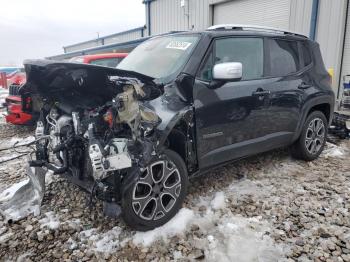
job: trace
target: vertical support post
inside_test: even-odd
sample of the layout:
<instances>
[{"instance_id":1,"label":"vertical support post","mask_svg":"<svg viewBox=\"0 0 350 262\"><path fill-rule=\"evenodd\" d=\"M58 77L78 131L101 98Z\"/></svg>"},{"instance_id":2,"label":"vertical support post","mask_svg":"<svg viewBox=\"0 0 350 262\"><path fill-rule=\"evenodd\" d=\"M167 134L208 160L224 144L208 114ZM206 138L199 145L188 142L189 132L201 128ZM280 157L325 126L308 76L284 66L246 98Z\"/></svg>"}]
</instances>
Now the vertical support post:
<instances>
[{"instance_id":1,"label":"vertical support post","mask_svg":"<svg viewBox=\"0 0 350 262\"><path fill-rule=\"evenodd\" d=\"M312 7L311 19L310 26L310 38L313 40L315 40L316 36L317 23L318 15L319 4L319 0L313 0Z\"/></svg>"}]
</instances>

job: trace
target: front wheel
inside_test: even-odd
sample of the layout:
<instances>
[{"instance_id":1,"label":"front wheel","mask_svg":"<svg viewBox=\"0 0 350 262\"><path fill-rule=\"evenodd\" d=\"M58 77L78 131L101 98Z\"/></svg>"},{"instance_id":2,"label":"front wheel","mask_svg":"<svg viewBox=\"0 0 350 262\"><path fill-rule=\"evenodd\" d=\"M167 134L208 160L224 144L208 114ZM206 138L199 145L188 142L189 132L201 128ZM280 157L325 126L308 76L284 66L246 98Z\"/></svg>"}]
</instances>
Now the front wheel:
<instances>
[{"instance_id":1,"label":"front wheel","mask_svg":"<svg viewBox=\"0 0 350 262\"><path fill-rule=\"evenodd\" d=\"M302 131L298 140L292 145L291 150L292 156L298 159L306 160L307 161L311 161L315 159L320 155L324 148L326 142L327 132L328 132L327 125L327 120L325 116L322 112L318 111L313 111L307 118L304 124Z\"/></svg>"},{"instance_id":2,"label":"front wheel","mask_svg":"<svg viewBox=\"0 0 350 262\"><path fill-rule=\"evenodd\" d=\"M166 223L177 213L181 206L187 193L188 179L187 170L184 162L180 156L175 152L170 150L165 150L162 157L150 163L146 169L142 170L139 179L131 186L127 190L123 198L122 204L124 221L131 227L137 230L144 231L150 230L160 226Z\"/></svg>"}]
</instances>

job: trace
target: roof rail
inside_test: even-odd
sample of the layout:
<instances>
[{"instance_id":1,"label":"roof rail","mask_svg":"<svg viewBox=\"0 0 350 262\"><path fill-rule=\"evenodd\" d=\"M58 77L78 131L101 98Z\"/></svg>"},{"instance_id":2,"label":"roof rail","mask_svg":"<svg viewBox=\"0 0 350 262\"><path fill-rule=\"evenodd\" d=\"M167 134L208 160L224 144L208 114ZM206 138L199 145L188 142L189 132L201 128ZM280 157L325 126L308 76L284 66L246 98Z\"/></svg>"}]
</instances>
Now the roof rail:
<instances>
[{"instance_id":1,"label":"roof rail","mask_svg":"<svg viewBox=\"0 0 350 262\"><path fill-rule=\"evenodd\" d=\"M293 35L307 38L307 36L303 35L302 34L290 31L288 31L281 29L270 27L260 26L252 25L232 24L222 24L220 25L215 25L208 28L206 29L209 30L247 30L249 31L250 30L266 32L270 32L287 35Z\"/></svg>"}]
</instances>

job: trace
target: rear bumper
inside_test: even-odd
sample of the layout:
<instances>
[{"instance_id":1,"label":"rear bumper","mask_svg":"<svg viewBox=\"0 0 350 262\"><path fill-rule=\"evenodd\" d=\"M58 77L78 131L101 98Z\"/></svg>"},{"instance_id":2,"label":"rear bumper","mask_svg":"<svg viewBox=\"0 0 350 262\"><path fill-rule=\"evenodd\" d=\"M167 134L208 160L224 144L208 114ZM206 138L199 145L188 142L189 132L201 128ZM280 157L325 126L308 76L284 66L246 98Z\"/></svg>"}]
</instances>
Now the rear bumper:
<instances>
[{"instance_id":1,"label":"rear bumper","mask_svg":"<svg viewBox=\"0 0 350 262\"><path fill-rule=\"evenodd\" d=\"M5 101L5 105L7 109L7 114L5 117L7 123L9 123L17 125L31 125L34 123L32 114L24 113L22 110L21 98L17 96L8 96Z\"/></svg>"}]
</instances>

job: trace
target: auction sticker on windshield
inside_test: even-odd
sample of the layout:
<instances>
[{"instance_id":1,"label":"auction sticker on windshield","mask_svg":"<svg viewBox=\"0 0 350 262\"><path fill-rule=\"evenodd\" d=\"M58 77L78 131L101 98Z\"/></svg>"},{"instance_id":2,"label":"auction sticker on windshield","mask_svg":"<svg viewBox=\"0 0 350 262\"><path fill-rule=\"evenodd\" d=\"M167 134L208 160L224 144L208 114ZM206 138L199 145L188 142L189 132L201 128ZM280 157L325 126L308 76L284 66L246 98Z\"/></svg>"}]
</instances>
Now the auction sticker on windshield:
<instances>
[{"instance_id":1,"label":"auction sticker on windshield","mask_svg":"<svg viewBox=\"0 0 350 262\"><path fill-rule=\"evenodd\" d=\"M171 41L166 47L166 48L173 49L185 50L193 43L181 41Z\"/></svg>"}]
</instances>

